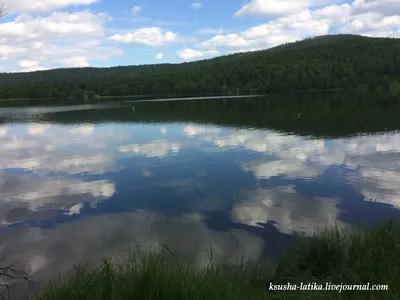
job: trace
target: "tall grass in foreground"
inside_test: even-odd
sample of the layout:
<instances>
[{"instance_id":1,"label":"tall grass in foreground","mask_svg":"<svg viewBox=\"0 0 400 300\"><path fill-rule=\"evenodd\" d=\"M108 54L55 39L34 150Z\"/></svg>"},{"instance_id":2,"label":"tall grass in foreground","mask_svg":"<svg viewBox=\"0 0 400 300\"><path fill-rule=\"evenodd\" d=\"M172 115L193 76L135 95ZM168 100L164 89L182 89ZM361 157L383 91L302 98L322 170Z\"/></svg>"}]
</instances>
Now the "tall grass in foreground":
<instances>
[{"instance_id":1,"label":"tall grass in foreground","mask_svg":"<svg viewBox=\"0 0 400 300\"><path fill-rule=\"evenodd\" d=\"M215 257L210 257L208 265L204 268L196 268L188 262L166 259L165 253L175 256L167 247L165 252L152 252L145 254L139 251L122 263L112 263L110 259L104 259L95 266L83 265L76 266L71 276L51 282L43 291L31 298L41 300L52 299L63 300L82 299L95 300L116 299L171 299L175 300L186 299L324 299L400 299L400 225L393 221L383 222L371 229L342 229L337 227L316 232L314 236L303 243L281 255L274 267L266 263L230 265ZM316 282L324 285L328 282L335 284L384 284L389 286L389 291L344 291L340 293L336 291L269 291L270 281L274 284L295 284Z\"/></svg>"}]
</instances>

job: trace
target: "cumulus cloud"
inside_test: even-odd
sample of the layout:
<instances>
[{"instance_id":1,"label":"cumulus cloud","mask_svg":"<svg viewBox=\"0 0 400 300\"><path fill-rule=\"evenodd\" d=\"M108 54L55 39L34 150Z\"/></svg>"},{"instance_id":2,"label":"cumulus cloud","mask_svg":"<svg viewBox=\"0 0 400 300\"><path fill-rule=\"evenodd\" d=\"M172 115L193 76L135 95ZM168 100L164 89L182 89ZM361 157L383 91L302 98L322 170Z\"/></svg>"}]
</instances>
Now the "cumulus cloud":
<instances>
[{"instance_id":1,"label":"cumulus cloud","mask_svg":"<svg viewBox=\"0 0 400 300\"><path fill-rule=\"evenodd\" d=\"M400 37L400 4L398 0L374 1L356 0L350 3L334 4L342 1L322 1L300 0L296 1L282 0L253 0L243 6L240 10L235 13L236 16L246 16L275 17L271 21L248 29L241 32L226 34L219 33L212 38L199 43L197 47L204 50L226 49L228 53L233 53L266 49L283 43L292 42L311 36L323 35L334 32L339 33L361 34L366 36L383 37Z\"/></svg>"},{"instance_id":2,"label":"cumulus cloud","mask_svg":"<svg viewBox=\"0 0 400 300\"><path fill-rule=\"evenodd\" d=\"M113 47L107 46L103 46L99 41L104 35L104 25L109 19L109 15L102 13L95 14L88 11L68 13L54 12L47 16L41 16L35 17L28 14L23 14L19 15L12 21L0 24L0 30L2 37L0 40L0 60L16 61L23 71L43 69L54 66L54 64L71 67L89 65L89 60L107 59L112 56L121 54L121 51Z\"/></svg>"},{"instance_id":3,"label":"cumulus cloud","mask_svg":"<svg viewBox=\"0 0 400 300\"><path fill-rule=\"evenodd\" d=\"M10 13L19 13L23 12L36 13L40 13L52 11L58 9L64 8L70 6L78 6L80 5L85 6L93 4L99 2L99 0L43 0L37 1L15 0L3 0L4 6L10 8Z\"/></svg>"},{"instance_id":4,"label":"cumulus cloud","mask_svg":"<svg viewBox=\"0 0 400 300\"><path fill-rule=\"evenodd\" d=\"M106 20L104 14L94 14L88 11L84 11L82 12L66 13L54 12L48 16L33 17L33 16L26 14L19 15L13 21L0 24L0 30L2 33L2 39L6 41L18 41L18 44L26 42L36 43L38 44L31 45L39 49L43 45L43 41L55 40L60 39L70 38L75 40L78 37L82 37L86 38L91 37L102 36L104 31L103 24Z\"/></svg>"},{"instance_id":5,"label":"cumulus cloud","mask_svg":"<svg viewBox=\"0 0 400 300\"><path fill-rule=\"evenodd\" d=\"M253 0L246 4L239 10L235 14L235 16L242 16L246 15L253 16L265 16L276 15L289 14L298 12L307 7L311 4L309 0Z\"/></svg>"},{"instance_id":6,"label":"cumulus cloud","mask_svg":"<svg viewBox=\"0 0 400 300\"><path fill-rule=\"evenodd\" d=\"M176 57L182 61L189 61L194 59L205 58L215 57L216 56L221 55L221 52L217 50L210 50L202 51L188 48L186 49L180 50L176 52Z\"/></svg>"},{"instance_id":7,"label":"cumulus cloud","mask_svg":"<svg viewBox=\"0 0 400 300\"><path fill-rule=\"evenodd\" d=\"M218 35L208 40L201 42L198 46L203 49L214 49L218 48L237 49L262 49L275 46L281 44L298 40L311 35L323 35L328 33L329 29L329 21L315 19L310 11L306 11L301 13L279 18L269 22L249 29L239 33L233 33L225 35Z\"/></svg>"},{"instance_id":8,"label":"cumulus cloud","mask_svg":"<svg viewBox=\"0 0 400 300\"><path fill-rule=\"evenodd\" d=\"M398 15L400 7L400 2L397 0L355 0L352 4L352 9L353 7L355 13L362 13L369 12L380 13L384 15Z\"/></svg>"},{"instance_id":9,"label":"cumulus cloud","mask_svg":"<svg viewBox=\"0 0 400 300\"><path fill-rule=\"evenodd\" d=\"M383 16L380 14L373 12L369 12L364 14L354 17L348 22L340 28L338 30L339 33L345 33L350 32L356 34L361 34L366 36L383 37L391 36L392 37L400 37L400 31L399 33L400 23L400 14L395 16ZM400 9L400 3L399 5L399 11Z\"/></svg>"},{"instance_id":10,"label":"cumulus cloud","mask_svg":"<svg viewBox=\"0 0 400 300\"><path fill-rule=\"evenodd\" d=\"M265 17L272 16L277 16L294 14L298 13L307 9L315 8L331 4L338 2L344 2L339 0L250 0L250 2L243 5L234 15L235 16Z\"/></svg>"},{"instance_id":11,"label":"cumulus cloud","mask_svg":"<svg viewBox=\"0 0 400 300\"><path fill-rule=\"evenodd\" d=\"M162 60L164 56L164 54L163 53L159 53L154 57L158 60Z\"/></svg>"},{"instance_id":12,"label":"cumulus cloud","mask_svg":"<svg viewBox=\"0 0 400 300\"><path fill-rule=\"evenodd\" d=\"M185 24L181 22L152 21L155 27L138 28L132 31L117 31L105 38L105 22L112 19L105 13L96 14L89 11L73 12L54 12L55 9L73 6L86 6L97 2L97 0L43 0L39 1L6 0L5 5L22 14L16 16L14 20L0 25L2 36L0 43L0 60L6 60L20 66L20 71L44 70L53 67L85 67L124 53L117 48L109 45L110 41L121 43L159 47L176 43L187 43L182 50L176 52L176 57L181 61L187 61L220 55L249 51L263 50L284 43L297 41L307 37L332 33L348 33L376 37L400 37L400 4L398 0L353 0L348 3L338 0L249 0L234 15L240 17L260 17L269 19L268 22L237 32L230 31L228 33L222 28L201 28L194 32L199 36L204 35L210 37L198 43L195 38L184 37L180 33L163 29L164 26L172 26ZM131 22L143 22L149 19L138 16L143 6L136 5L131 8L132 17ZM192 2L190 6L197 9L202 7L202 2ZM50 15L35 16L34 12L52 12ZM83 44L91 39L98 44Z\"/></svg>"},{"instance_id":13,"label":"cumulus cloud","mask_svg":"<svg viewBox=\"0 0 400 300\"><path fill-rule=\"evenodd\" d=\"M159 27L150 27L148 28L141 28L125 34L116 34L108 38L110 40L121 43L130 43L141 44L149 46L161 46L167 44L180 42L181 40L180 36L171 31L166 31Z\"/></svg>"}]
</instances>

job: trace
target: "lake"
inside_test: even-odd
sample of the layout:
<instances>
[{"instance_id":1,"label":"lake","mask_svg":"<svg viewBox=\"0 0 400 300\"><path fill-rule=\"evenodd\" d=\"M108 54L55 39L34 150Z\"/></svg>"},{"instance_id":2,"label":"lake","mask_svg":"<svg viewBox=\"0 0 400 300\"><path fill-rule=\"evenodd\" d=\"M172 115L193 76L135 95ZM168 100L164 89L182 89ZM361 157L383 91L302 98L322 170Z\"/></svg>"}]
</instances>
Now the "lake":
<instances>
[{"instance_id":1,"label":"lake","mask_svg":"<svg viewBox=\"0 0 400 300\"><path fill-rule=\"evenodd\" d=\"M121 101L62 106L49 100L2 102L0 112L0 257L5 257L3 263L25 260L25 268L33 278L43 281L58 275L83 259L95 259L104 254L121 253L130 247L160 247L163 243L194 254L199 262L206 255L204 250L211 249L229 259L257 259L265 255L273 255L298 239L309 236L316 228L334 223L346 226L358 224L373 224L384 218L400 216L400 130L400 102L398 98L375 92L362 94L350 93L303 93L264 97L198 99L166 101Z\"/></svg>"}]
</instances>

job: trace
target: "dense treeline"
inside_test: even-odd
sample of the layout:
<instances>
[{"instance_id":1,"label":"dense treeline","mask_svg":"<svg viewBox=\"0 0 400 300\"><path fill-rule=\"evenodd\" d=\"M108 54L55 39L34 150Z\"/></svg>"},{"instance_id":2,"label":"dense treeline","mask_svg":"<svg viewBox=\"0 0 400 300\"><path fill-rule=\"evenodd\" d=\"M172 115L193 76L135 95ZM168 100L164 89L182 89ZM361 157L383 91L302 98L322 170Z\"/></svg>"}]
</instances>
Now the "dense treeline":
<instances>
[{"instance_id":1,"label":"dense treeline","mask_svg":"<svg viewBox=\"0 0 400 300\"><path fill-rule=\"evenodd\" d=\"M114 102L110 105L106 104L96 105L96 109L89 109L85 106L79 106L72 110L65 110L61 107L48 106L47 110L42 109L42 114L37 111L29 116L20 113L26 121L27 116L36 122L46 122L58 124L95 123L102 123L106 122L119 123L180 123L184 122L243 128L273 129L285 133L318 137L341 137L364 133L374 133L400 129L400 98L379 92L358 93L352 92L301 92L288 95L276 95L263 97L228 99L224 98L220 99L136 102ZM4 113L0 118L0 122L19 121L9 113ZM37 101L43 104L50 105L49 101ZM135 112L131 111L134 104Z\"/></svg>"},{"instance_id":2,"label":"dense treeline","mask_svg":"<svg viewBox=\"0 0 400 300\"><path fill-rule=\"evenodd\" d=\"M105 68L62 69L28 73L0 74L0 98L95 98L99 96L108 96L117 97L127 95L200 95L223 94L272 93L299 90L324 89L346 89L366 86L372 89L389 89L394 81L398 82L400 75L400 39L380 38L372 38L348 35L333 35L314 38L261 51L237 54L192 63L151 65Z\"/></svg>"}]
</instances>

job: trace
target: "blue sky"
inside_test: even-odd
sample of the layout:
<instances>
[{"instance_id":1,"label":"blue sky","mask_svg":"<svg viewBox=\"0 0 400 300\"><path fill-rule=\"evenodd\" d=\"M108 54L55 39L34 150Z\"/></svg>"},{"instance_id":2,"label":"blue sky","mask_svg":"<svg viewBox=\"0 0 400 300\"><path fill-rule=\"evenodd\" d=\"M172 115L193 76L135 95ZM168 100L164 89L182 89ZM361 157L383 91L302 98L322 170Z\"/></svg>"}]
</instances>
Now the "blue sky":
<instances>
[{"instance_id":1,"label":"blue sky","mask_svg":"<svg viewBox=\"0 0 400 300\"><path fill-rule=\"evenodd\" d=\"M169 0L130 0L21 0L0 0L8 9L9 15L0 19L0 72L28 71L60 67L104 66L164 63L174 63L197 60L236 52L266 49L287 42L295 41L306 37L331 33L348 33L361 34L369 36L400 37L400 0L246 0Z\"/></svg>"}]
</instances>

